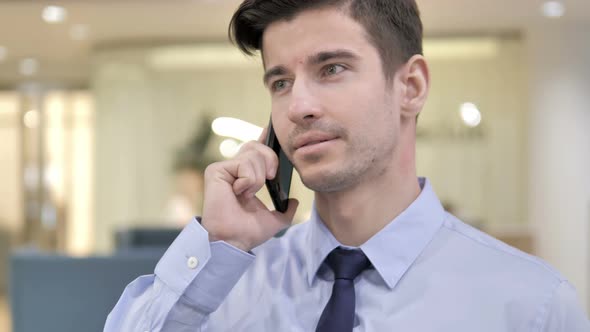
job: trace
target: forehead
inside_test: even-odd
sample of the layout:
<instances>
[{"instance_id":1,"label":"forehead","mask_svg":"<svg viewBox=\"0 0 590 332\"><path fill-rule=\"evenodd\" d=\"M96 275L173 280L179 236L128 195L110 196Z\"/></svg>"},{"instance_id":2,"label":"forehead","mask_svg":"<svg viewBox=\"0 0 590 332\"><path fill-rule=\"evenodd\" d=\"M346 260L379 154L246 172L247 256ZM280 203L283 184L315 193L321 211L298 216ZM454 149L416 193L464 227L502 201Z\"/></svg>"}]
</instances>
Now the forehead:
<instances>
[{"instance_id":1,"label":"forehead","mask_svg":"<svg viewBox=\"0 0 590 332\"><path fill-rule=\"evenodd\" d=\"M288 65L294 62L302 62L310 55L323 51L333 49L348 49L361 56L367 52L376 53L374 47L370 44L364 27L349 16L342 10L333 8L317 9L304 11L290 20L283 20L271 23L264 31L262 43L264 65L268 68L279 64Z\"/></svg>"}]
</instances>

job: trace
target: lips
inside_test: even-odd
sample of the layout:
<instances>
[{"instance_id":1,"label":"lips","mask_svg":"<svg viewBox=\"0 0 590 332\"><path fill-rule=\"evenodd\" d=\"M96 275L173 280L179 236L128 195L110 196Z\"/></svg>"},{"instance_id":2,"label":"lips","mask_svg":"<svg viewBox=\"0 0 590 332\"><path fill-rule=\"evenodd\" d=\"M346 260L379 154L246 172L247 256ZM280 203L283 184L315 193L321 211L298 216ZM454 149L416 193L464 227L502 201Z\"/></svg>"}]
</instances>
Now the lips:
<instances>
[{"instance_id":1,"label":"lips","mask_svg":"<svg viewBox=\"0 0 590 332\"><path fill-rule=\"evenodd\" d=\"M310 132L312 133L307 133L300 136L295 139L293 145L295 150L303 147L312 145L332 140L338 137L331 134L319 132Z\"/></svg>"}]
</instances>

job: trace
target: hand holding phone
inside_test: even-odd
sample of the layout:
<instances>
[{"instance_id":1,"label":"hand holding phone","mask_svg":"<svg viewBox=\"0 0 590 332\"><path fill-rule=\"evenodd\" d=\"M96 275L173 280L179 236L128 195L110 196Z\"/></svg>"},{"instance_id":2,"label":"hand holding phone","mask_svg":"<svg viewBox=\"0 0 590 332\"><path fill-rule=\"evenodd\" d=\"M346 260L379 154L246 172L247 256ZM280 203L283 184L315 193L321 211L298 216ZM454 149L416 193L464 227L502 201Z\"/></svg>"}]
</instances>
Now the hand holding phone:
<instances>
[{"instance_id":1,"label":"hand holding phone","mask_svg":"<svg viewBox=\"0 0 590 332\"><path fill-rule=\"evenodd\" d=\"M280 147L271 125L265 134L258 141L245 144L234 158L213 163L208 166L205 172L203 211L201 224L208 233L210 241L224 241L233 246L247 252L270 239L291 224L299 202L293 199L288 199L292 171L293 167ZM276 210L269 209L255 194L266 184ZM268 167L277 168L274 180L265 180L273 174L268 173ZM278 165L273 155L278 155ZM265 141L271 149L264 145Z\"/></svg>"},{"instance_id":2,"label":"hand holding phone","mask_svg":"<svg viewBox=\"0 0 590 332\"><path fill-rule=\"evenodd\" d=\"M281 147L272 125L272 119L270 119L268 127L268 132L265 143L268 146L278 155L278 162L277 173L274 179L270 180L266 180L266 186L268 190L274 206L277 211L282 212L287 211L289 194L292 176L293 166Z\"/></svg>"}]
</instances>

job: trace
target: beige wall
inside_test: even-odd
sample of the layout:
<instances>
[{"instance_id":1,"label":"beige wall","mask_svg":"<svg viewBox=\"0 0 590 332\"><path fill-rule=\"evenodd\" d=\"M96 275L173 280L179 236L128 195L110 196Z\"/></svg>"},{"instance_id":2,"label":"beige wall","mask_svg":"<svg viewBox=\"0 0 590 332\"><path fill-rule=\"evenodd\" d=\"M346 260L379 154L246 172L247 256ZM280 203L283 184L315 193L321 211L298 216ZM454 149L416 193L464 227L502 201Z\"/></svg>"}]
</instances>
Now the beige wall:
<instances>
[{"instance_id":1,"label":"beige wall","mask_svg":"<svg viewBox=\"0 0 590 332\"><path fill-rule=\"evenodd\" d=\"M489 229L500 232L507 228L514 229L526 224L526 190L525 119L528 107L525 64L522 43L519 39L499 39L496 54L464 59L430 59L432 86L428 102L419 119L419 130L429 132L440 132L440 134L419 139L417 149L418 174L430 177L441 199L451 201L468 221L477 220ZM475 133L481 133L480 137L468 137L475 130L469 130L460 122L459 107L463 102L473 102L478 106L482 114L481 128L476 129Z\"/></svg>"},{"instance_id":2,"label":"beige wall","mask_svg":"<svg viewBox=\"0 0 590 332\"><path fill-rule=\"evenodd\" d=\"M17 94L12 92L0 92L0 227L8 230L14 234L18 231L21 226L23 215L22 193L20 189L21 185L20 156L20 122L19 98Z\"/></svg>"},{"instance_id":3,"label":"beige wall","mask_svg":"<svg viewBox=\"0 0 590 332\"><path fill-rule=\"evenodd\" d=\"M532 105L528 121L529 144L527 149L530 162L529 201L528 210L530 223L535 226L535 234L538 240L538 254L553 266L576 287L582 303L590 310L590 102L590 46L587 36L590 26L590 22L556 22L550 25L540 24L527 31L527 53L531 66L529 85Z\"/></svg>"},{"instance_id":4,"label":"beige wall","mask_svg":"<svg viewBox=\"0 0 590 332\"><path fill-rule=\"evenodd\" d=\"M160 71L143 64L144 51L138 50L128 51L106 52L98 56L98 65L95 73L93 85L97 102L96 153L96 249L100 252L107 252L113 248L113 232L120 228L136 224L151 226L169 226L164 219L166 202L173 193L172 162L175 151L185 143L198 125L198 120L205 111L218 116L236 117L264 127L268 121L270 102L262 84L262 70L257 64L236 69L225 69L219 66L209 70L181 70ZM305 200L297 218L304 219L311 206L311 200ZM306 189L294 182L292 195L301 197ZM221 139L211 143L209 153L220 156L216 149Z\"/></svg>"}]
</instances>

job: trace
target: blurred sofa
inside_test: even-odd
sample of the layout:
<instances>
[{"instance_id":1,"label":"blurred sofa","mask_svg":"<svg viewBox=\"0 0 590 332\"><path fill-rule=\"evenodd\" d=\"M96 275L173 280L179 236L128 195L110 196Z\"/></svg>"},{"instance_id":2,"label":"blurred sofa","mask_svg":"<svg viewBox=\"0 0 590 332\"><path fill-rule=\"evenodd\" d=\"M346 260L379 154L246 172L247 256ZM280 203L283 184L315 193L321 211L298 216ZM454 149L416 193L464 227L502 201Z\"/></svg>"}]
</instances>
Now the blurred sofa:
<instances>
[{"instance_id":1,"label":"blurred sofa","mask_svg":"<svg viewBox=\"0 0 590 332\"><path fill-rule=\"evenodd\" d=\"M11 233L6 229L0 227L0 296L4 296L7 290L8 278L8 266L9 256L11 245ZM2 223L0 220L0 224Z\"/></svg>"},{"instance_id":2,"label":"blurred sofa","mask_svg":"<svg viewBox=\"0 0 590 332\"><path fill-rule=\"evenodd\" d=\"M115 247L118 252L125 251L143 249L158 249L156 248L164 249L169 247L182 230L178 228L158 228L136 227L131 228L119 229L115 234Z\"/></svg>"},{"instance_id":3,"label":"blurred sofa","mask_svg":"<svg viewBox=\"0 0 590 332\"><path fill-rule=\"evenodd\" d=\"M114 255L79 258L23 250L14 252L10 257L9 272L9 293L13 332L37 332L41 331L60 332L102 332L107 315L116 303L127 284L142 275L152 274L157 263L167 248L181 231L180 229L153 229L131 228L115 232L116 249Z\"/></svg>"}]
</instances>

